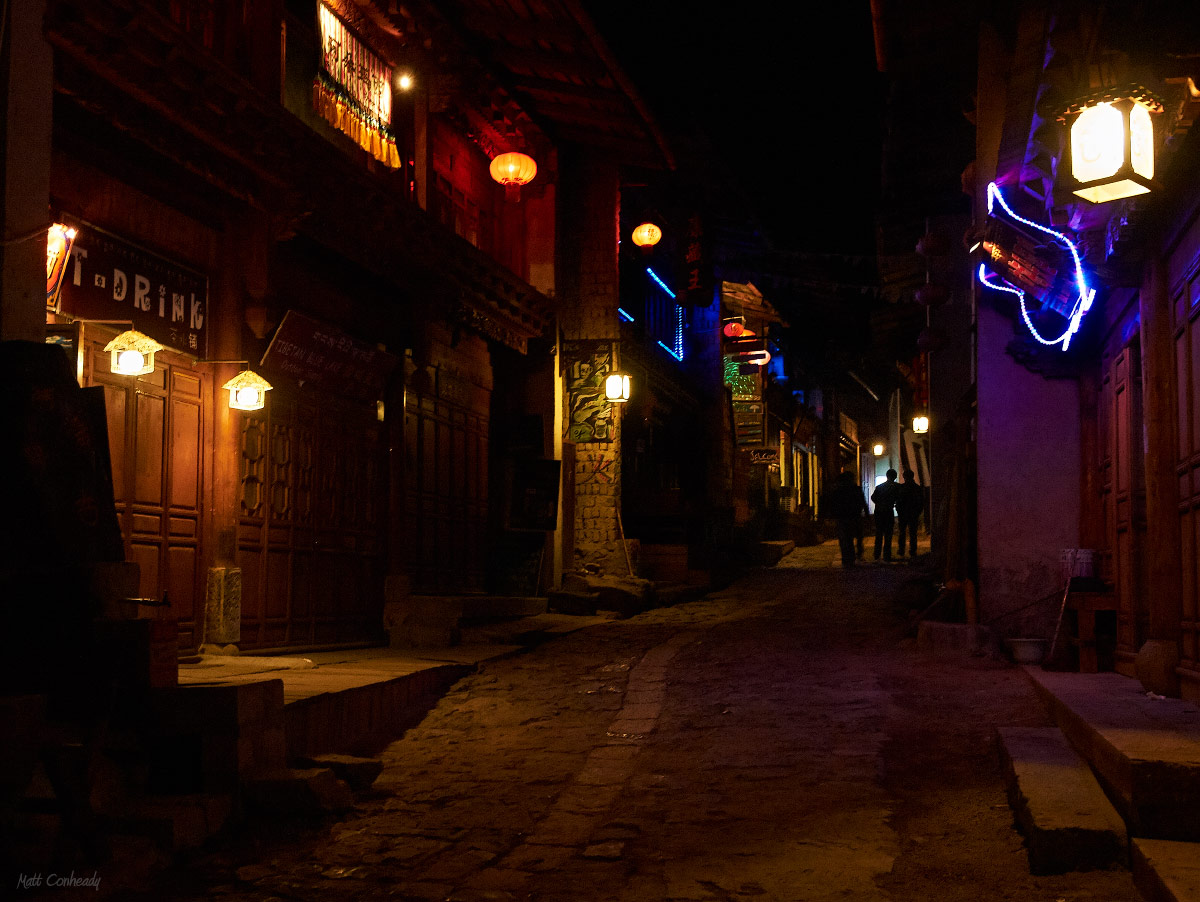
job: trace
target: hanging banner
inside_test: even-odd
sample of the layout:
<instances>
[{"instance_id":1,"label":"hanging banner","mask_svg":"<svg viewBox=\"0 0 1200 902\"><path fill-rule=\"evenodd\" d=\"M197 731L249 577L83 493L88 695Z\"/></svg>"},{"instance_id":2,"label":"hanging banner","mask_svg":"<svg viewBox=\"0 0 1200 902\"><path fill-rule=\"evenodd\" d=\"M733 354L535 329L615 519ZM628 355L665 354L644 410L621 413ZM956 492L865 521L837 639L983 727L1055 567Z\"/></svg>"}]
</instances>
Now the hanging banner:
<instances>
[{"instance_id":1,"label":"hanging banner","mask_svg":"<svg viewBox=\"0 0 1200 902\"><path fill-rule=\"evenodd\" d=\"M69 245L56 250L57 241L52 233L48 241L47 306L51 303L52 280L58 293L56 310L73 318L113 323L132 322L133 328L155 339L165 346L200 358L207 357L207 276L89 225L79 223L71 226L75 233ZM51 254L61 254L62 265L56 274L51 272Z\"/></svg>"},{"instance_id":2,"label":"hanging banner","mask_svg":"<svg viewBox=\"0 0 1200 902\"><path fill-rule=\"evenodd\" d=\"M324 3L318 5L318 20L321 43L321 68L313 87L313 107L333 126L348 136L374 157L392 168L402 165L391 128L391 68L354 36Z\"/></svg>"}]
</instances>

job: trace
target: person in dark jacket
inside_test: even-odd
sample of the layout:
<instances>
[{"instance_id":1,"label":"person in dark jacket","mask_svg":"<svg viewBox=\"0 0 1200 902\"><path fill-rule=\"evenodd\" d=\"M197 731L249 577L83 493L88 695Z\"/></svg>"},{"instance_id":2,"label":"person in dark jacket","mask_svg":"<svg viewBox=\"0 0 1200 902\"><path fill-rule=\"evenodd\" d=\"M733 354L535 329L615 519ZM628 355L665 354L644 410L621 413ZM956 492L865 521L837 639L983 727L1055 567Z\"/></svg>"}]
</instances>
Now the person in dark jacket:
<instances>
[{"instance_id":1,"label":"person in dark jacket","mask_svg":"<svg viewBox=\"0 0 1200 902\"><path fill-rule=\"evenodd\" d=\"M909 554L914 559L917 553L917 531L919 519L924 507L924 487L915 481L915 475L911 469L905 469L903 475L904 481L899 484L896 505L899 533L898 540L897 557L905 556L906 539L909 545Z\"/></svg>"},{"instance_id":2,"label":"person in dark jacket","mask_svg":"<svg viewBox=\"0 0 1200 902\"><path fill-rule=\"evenodd\" d=\"M883 561L891 561L892 556L891 551L895 517L895 507L898 499L899 487L896 481L898 473L893 469L887 469L885 482L879 484L872 494L871 499L875 506L874 516L876 529L874 559L878 562L882 556Z\"/></svg>"},{"instance_id":3,"label":"person in dark jacket","mask_svg":"<svg viewBox=\"0 0 1200 902\"><path fill-rule=\"evenodd\" d=\"M857 547L857 554L860 558L863 552L862 516L869 511L862 489L858 486L854 473L849 471L843 471L839 476L835 486L829 495L829 515L836 520L837 532L843 568L854 567Z\"/></svg>"}]
</instances>

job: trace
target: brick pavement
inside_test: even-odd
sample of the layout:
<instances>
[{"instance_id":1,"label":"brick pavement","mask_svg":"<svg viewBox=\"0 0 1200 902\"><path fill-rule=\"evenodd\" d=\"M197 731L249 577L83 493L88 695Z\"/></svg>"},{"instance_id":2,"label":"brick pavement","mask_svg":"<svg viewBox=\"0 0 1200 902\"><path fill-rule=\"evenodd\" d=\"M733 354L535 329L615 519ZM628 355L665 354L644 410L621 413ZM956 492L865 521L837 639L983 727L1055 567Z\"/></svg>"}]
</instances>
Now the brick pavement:
<instances>
[{"instance_id":1,"label":"brick pavement","mask_svg":"<svg viewBox=\"0 0 1200 902\"><path fill-rule=\"evenodd\" d=\"M922 659L896 629L904 614L890 601L911 568L879 567L843 572L833 568L765 570L705 599L584 630L515 658L496 661L456 685L422 723L382 751L384 771L372 790L346 818L297 830L257 824L217 851L169 873L146 899L305 900L659 900L1085 899L1136 900L1125 872L1030 878L1007 805L990 735L996 723L1037 726L1046 720L1022 674L1007 664L982 659L965 665Z\"/></svg>"}]
</instances>

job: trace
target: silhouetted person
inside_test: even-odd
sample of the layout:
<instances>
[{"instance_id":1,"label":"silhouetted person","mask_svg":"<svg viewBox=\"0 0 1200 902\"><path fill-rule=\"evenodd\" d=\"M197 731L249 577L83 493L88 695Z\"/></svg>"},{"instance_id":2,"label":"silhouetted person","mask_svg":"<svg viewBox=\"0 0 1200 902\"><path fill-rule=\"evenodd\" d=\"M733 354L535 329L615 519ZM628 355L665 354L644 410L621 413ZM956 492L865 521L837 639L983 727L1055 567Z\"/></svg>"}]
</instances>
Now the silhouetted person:
<instances>
[{"instance_id":1,"label":"silhouetted person","mask_svg":"<svg viewBox=\"0 0 1200 902\"><path fill-rule=\"evenodd\" d=\"M895 508L899 493L899 487L896 481L897 471L889 468L886 473L886 481L878 485L872 494L871 499L875 504L874 518L876 531L874 557L876 561L880 560L881 554L884 561L891 561L891 548L895 517Z\"/></svg>"},{"instance_id":2,"label":"silhouetted person","mask_svg":"<svg viewBox=\"0 0 1200 902\"><path fill-rule=\"evenodd\" d=\"M836 520L837 534L843 567L854 567L857 543L857 553L861 558L863 541L862 530L862 516L868 512L868 507L861 488L857 484L854 474L845 470L839 476L835 486L829 496L829 515Z\"/></svg>"},{"instance_id":3,"label":"silhouetted person","mask_svg":"<svg viewBox=\"0 0 1200 902\"><path fill-rule=\"evenodd\" d=\"M904 482L899 484L896 505L899 531L897 553L897 557L904 557L907 539L910 557L916 558L917 550L917 531L919 519L924 507L924 487L915 481L915 475L911 469L905 469L903 474Z\"/></svg>"}]
</instances>

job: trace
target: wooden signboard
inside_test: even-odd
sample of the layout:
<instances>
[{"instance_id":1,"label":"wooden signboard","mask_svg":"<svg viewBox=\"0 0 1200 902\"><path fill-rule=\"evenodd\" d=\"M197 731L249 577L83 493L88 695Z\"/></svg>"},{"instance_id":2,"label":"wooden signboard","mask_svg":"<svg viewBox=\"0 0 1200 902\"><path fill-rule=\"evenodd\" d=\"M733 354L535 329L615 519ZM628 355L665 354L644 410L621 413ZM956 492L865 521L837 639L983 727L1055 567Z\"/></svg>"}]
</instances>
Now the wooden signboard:
<instances>
[{"instance_id":1,"label":"wooden signboard","mask_svg":"<svg viewBox=\"0 0 1200 902\"><path fill-rule=\"evenodd\" d=\"M331 324L326 324L290 309L285 315L261 361L261 367L268 376L278 375L327 392L364 401L377 400L382 397L386 381L400 361L398 357L351 336Z\"/></svg>"}]
</instances>

